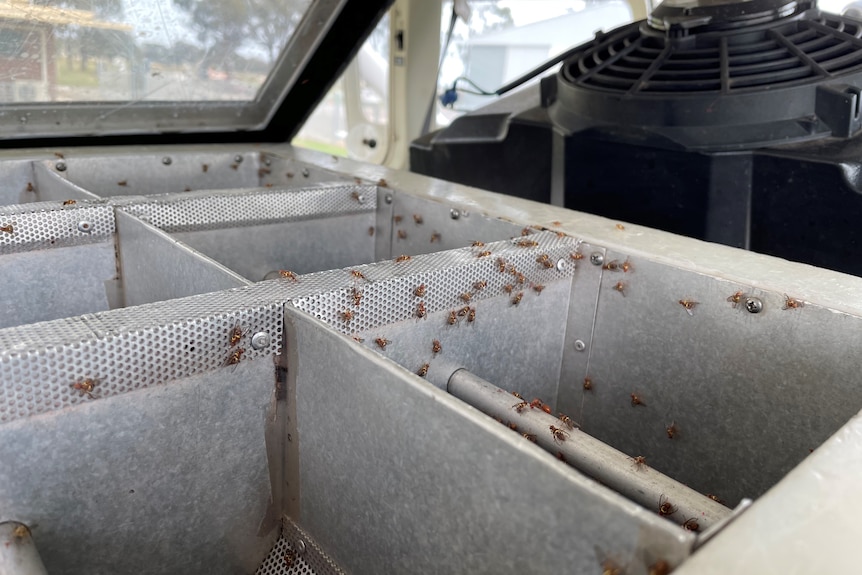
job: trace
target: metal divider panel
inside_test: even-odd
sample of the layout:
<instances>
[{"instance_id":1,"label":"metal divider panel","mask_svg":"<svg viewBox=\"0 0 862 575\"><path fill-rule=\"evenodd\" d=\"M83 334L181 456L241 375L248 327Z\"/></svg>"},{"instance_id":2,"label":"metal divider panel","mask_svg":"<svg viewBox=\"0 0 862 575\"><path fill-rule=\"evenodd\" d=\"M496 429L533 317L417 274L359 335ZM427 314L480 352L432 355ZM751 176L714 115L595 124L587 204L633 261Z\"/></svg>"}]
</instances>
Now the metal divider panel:
<instances>
[{"instance_id":1,"label":"metal divider panel","mask_svg":"<svg viewBox=\"0 0 862 575\"><path fill-rule=\"evenodd\" d=\"M283 520L283 531L270 552L256 571L254 575L343 575L344 573L321 549L313 539L286 516Z\"/></svg>"},{"instance_id":2,"label":"metal divider panel","mask_svg":"<svg viewBox=\"0 0 862 575\"><path fill-rule=\"evenodd\" d=\"M61 202L41 202L39 203L0 207L0 254L21 252L73 245L102 242L112 237L115 231L113 208L108 205L79 204L65 205Z\"/></svg>"}]
</instances>

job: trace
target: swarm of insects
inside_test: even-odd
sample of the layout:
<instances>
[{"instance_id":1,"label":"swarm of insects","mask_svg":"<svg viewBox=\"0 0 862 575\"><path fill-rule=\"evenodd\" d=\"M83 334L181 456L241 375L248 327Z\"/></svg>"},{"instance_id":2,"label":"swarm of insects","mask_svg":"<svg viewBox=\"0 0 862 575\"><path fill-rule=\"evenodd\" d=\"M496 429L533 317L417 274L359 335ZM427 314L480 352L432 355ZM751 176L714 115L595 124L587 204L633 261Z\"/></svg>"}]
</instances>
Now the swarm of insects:
<instances>
[{"instance_id":1,"label":"swarm of insects","mask_svg":"<svg viewBox=\"0 0 862 575\"><path fill-rule=\"evenodd\" d=\"M432 341L432 353L435 354L440 353L442 350L442 346L440 342L440 341L436 339Z\"/></svg>"},{"instance_id":2,"label":"swarm of insects","mask_svg":"<svg viewBox=\"0 0 862 575\"><path fill-rule=\"evenodd\" d=\"M72 388L80 392L81 396L85 395L91 399L95 398L93 394L94 389L96 384L95 380L88 378L82 380L71 385Z\"/></svg>"},{"instance_id":3,"label":"swarm of insects","mask_svg":"<svg viewBox=\"0 0 862 575\"><path fill-rule=\"evenodd\" d=\"M633 458L632 458L635 466L637 470L641 470L647 467L646 462L646 458L640 455Z\"/></svg>"},{"instance_id":4,"label":"swarm of insects","mask_svg":"<svg viewBox=\"0 0 862 575\"><path fill-rule=\"evenodd\" d=\"M379 337L375 339L375 341L376 345L382 349L385 349L388 344L392 342L382 337Z\"/></svg>"},{"instance_id":5,"label":"swarm of insects","mask_svg":"<svg viewBox=\"0 0 862 575\"><path fill-rule=\"evenodd\" d=\"M804 302L800 300L791 297L784 293L785 297L785 301L782 310L796 309L804 307Z\"/></svg>"},{"instance_id":6,"label":"swarm of insects","mask_svg":"<svg viewBox=\"0 0 862 575\"><path fill-rule=\"evenodd\" d=\"M425 363L416 371L417 375L421 377L425 377L427 375L430 365L429 363Z\"/></svg>"},{"instance_id":7,"label":"swarm of insects","mask_svg":"<svg viewBox=\"0 0 862 575\"><path fill-rule=\"evenodd\" d=\"M583 386L584 390L589 391L593 389L593 383L591 379L592 378L586 377L584 379Z\"/></svg>"},{"instance_id":8,"label":"swarm of insects","mask_svg":"<svg viewBox=\"0 0 862 575\"><path fill-rule=\"evenodd\" d=\"M643 400L639 395L635 393L631 393L630 396L631 400L631 404L633 407L638 406L646 406L646 405Z\"/></svg>"},{"instance_id":9,"label":"swarm of insects","mask_svg":"<svg viewBox=\"0 0 862 575\"><path fill-rule=\"evenodd\" d=\"M425 222L424 221L422 216L418 214L413 214L413 219L415 224L417 225L421 225Z\"/></svg>"},{"instance_id":10,"label":"swarm of insects","mask_svg":"<svg viewBox=\"0 0 862 575\"><path fill-rule=\"evenodd\" d=\"M288 279L294 282L298 282L298 279L295 273L289 270L279 270L279 276L285 279Z\"/></svg>"},{"instance_id":11,"label":"swarm of insects","mask_svg":"<svg viewBox=\"0 0 862 575\"><path fill-rule=\"evenodd\" d=\"M553 438L556 443L560 443L566 440L569 436L569 434L563 430L553 425L550 425L549 428Z\"/></svg>"},{"instance_id":12,"label":"swarm of insects","mask_svg":"<svg viewBox=\"0 0 862 575\"><path fill-rule=\"evenodd\" d=\"M424 302L420 301L417 306L416 314L418 318L425 318L427 314L427 311L426 306Z\"/></svg>"},{"instance_id":13,"label":"swarm of insects","mask_svg":"<svg viewBox=\"0 0 862 575\"><path fill-rule=\"evenodd\" d=\"M614 290L618 292L623 296L625 297L626 296L626 292L627 286L626 282L620 281L613 286Z\"/></svg>"},{"instance_id":14,"label":"swarm of insects","mask_svg":"<svg viewBox=\"0 0 862 575\"><path fill-rule=\"evenodd\" d=\"M686 312L689 316L693 316L693 309L700 303L689 299L681 299L678 303L684 308Z\"/></svg>"},{"instance_id":15,"label":"swarm of insects","mask_svg":"<svg viewBox=\"0 0 862 575\"><path fill-rule=\"evenodd\" d=\"M666 432L669 439L673 439L679 432L679 431L677 427L673 421L670 425L666 426Z\"/></svg>"},{"instance_id":16,"label":"swarm of insects","mask_svg":"<svg viewBox=\"0 0 862 575\"><path fill-rule=\"evenodd\" d=\"M658 512L660 516L665 517L669 516L676 512L677 508L673 506L667 497L663 493L659 500L659 505Z\"/></svg>"},{"instance_id":17,"label":"swarm of insects","mask_svg":"<svg viewBox=\"0 0 862 575\"><path fill-rule=\"evenodd\" d=\"M523 292L518 292L511 300L511 304L516 306L519 305L523 297Z\"/></svg>"},{"instance_id":18,"label":"swarm of insects","mask_svg":"<svg viewBox=\"0 0 862 575\"><path fill-rule=\"evenodd\" d=\"M426 292L426 288L425 284L421 284L415 288L413 292L413 295L420 298L425 296Z\"/></svg>"},{"instance_id":19,"label":"swarm of insects","mask_svg":"<svg viewBox=\"0 0 862 575\"><path fill-rule=\"evenodd\" d=\"M235 365L240 362L242 357L245 352L245 348L237 348L230 354L225 362L225 365Z\"/></svg>"}]
</instances>

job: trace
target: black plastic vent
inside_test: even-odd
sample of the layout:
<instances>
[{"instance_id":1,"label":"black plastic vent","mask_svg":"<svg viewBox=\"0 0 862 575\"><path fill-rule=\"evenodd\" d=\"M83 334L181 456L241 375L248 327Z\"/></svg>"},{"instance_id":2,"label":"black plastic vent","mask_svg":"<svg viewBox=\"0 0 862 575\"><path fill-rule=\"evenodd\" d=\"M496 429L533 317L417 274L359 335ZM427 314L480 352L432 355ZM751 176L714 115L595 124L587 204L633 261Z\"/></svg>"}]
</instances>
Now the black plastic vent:
<instances>
[{"instance_id":1,"label":"black plastic vent","mask_svg":"<svg viewBox=\"0 0 862 575\"><path fill-rule=\"evenodd\" d=\"M565 63L563 74L565 80L583 88L629 94L640 93L739 93L744 91L782 88L808 83L816 83L849 73L862 71L862 24L853 20L815 11L816 17L795 19L758 28L674 38L652 29L643 23L635 23L598 38Z\"/></svg>"}]
</instances>

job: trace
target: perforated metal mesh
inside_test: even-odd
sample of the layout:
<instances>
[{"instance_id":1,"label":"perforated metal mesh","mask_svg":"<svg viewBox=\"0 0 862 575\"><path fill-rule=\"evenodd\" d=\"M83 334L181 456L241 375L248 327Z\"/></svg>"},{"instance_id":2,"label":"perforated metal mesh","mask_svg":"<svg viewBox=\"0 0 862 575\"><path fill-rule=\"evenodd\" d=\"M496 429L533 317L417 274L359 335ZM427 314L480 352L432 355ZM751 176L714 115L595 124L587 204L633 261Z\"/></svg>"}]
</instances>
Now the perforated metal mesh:
<instances>
[{"instance_id":1,"label":"perforated metal mesh","mask_svg":"<svg viewBox=\"0 0 862 575\"><path fill-rule=\"evenodd\" d=\"M443 311L457 311L478 301L505 293L514 298L521 292L524 299L537 296L537 289L552 281L571 276L576 268L576 262L569 257L579 243L575 238L558 236L552 232L531 235L528 239L538 243L535 247L519 247L515 242L524 238L492 243L482 247L465 248L415 257L403 262L389 261L352 268L366 276L364 280L351 275L351 269L303 277L302 281L314 282L321 291L293 300L293 305L328 323L345 334L360 333L381 326L417 317L420 301L428 314ZM424 295L416 296L417 288L424 285ZM355 293L361 294L358 307L354 298ZM478 290L476 282L485 282L486 286ZM547 255L546 265L536 260ZM519 283L518 273L523 275L523 283ZM478 257L487 250L491 255Z\"/></svg>"},{"instance_id":2,"label":"perforated metal mesh","mask_svg":"<svg viewBox=\"0 0 862 575\"><path fill-rule=\"evenodd\" d=\"M284 285L277 281L249 287L158 303L0 330L0 398L0 423L6 422L162 383L218 368L238 369L245 360L277 353L283 327ZM256 333L268 333L268 342L256 349L251 344ZM95 385L89 394L72 386L89 381ZM229 341L234 328L239 328L243 337L232 346Z\"/></svg>"},{"instance_id":3,"label":"perforated metal mesh","mask_svg":"<svg viewBox=\"0 0 862 575\"><path fill-rule=\"evenodd\" d=\"M317 217L366 212L373 212L376 208L376 187L335 185L301 189L235 190L228 192L203 191L169 195L143 202L137 201L123 208L129 213L143 218L160 229L170 232L190 231L275 222L293 221Z\"/></svg>"},{"instance_id":4,"label":"perforated metal mesh","mask_svg":"<svg viewBox=\"0 0 862 575\"><path fill-rule=\"evenodd\" d=\"M255 573L259 575L344 575L343 571L337 567L333 561L326 556L315 542L303 531L291 521L285 517L283 531L270 553L264 560Z\"/></svg>"},{"instance_id":5,"label":"perforated metal mesh","mask_svg":"<svg viewBox=\"0 0 862 575\"><path fill-rule=\"evenodd\" d=\"M0 253L8 253L101 241L115 232L114 209L108 205L74 204L65 206L60 202L45 202L24 205L0 207Z\"/></svg>"}]
</instances>

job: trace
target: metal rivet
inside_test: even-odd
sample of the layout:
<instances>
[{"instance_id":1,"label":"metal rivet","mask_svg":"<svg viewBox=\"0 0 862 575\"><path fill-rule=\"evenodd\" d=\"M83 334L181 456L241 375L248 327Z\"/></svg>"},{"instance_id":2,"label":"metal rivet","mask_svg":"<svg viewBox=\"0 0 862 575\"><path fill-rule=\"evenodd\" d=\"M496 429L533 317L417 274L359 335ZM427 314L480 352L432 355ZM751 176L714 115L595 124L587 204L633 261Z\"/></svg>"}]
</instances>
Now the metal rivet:
<instances>
[{"instance_id":1,"label":"metal rivet","mask_svg":"<svg viewBox=\"0 0 862 575\"><path fill-rule=\"evenodd\" d=\"M356 196L356 201L360 204L364 204L365 202L365 196L361 194L360 194Z\"/></svg>"},{"instance_id":2,"label":"metal rivet","mask_svg":"<svg viewBox=\"0 0 862 575\"><path fill-rule=\"evenodd\" d=\"M251 341L252 347L256 350L260 350L265 348L269 346L270 340L270 335L266 332L258 332L253 335Z\"/></svg>"},{"instance_id":3,"label":"metal rivet","mask_svg":"<svg viewBox=\"0 0 862 575\"><path fill-rule=\"evenodd\" d=\"M265 158L263 163L264 163L265 166L271 166L271 159L269 158Z\"/></svg>"},{"instance_id":4,"label":"metal rivet","mask_svg":"<svg viewBox=\"0 0 862 575\"><path fill-rule=\"evenodd\" d=\"M302 173L302 176L307 178L310 174L309 170L306 168L304 168L301 173Z\"/></svg>"},{"instance_id":5,"label":"metal rivet","mask_svg":"<svg viewBox=\"0 0 862 575\"><path fill-rule=\"evenodd\" d=\"M161 159L162 163L167 166L172 164L172 160L171 158L166 156Z\"/></svg>"},{"instance_id":6,"label":"metal rivet","mask_svg":"<svg viewBox=\"0 0 862 575\"><path fill-rule=\"evenodd\" d=\"M90 222L84 221L80 221L77 225L77 229L81 232L86 233L90 233L92 230L92 225Z\"/></svg>"},{"instance_id":7,"label":"metal rivet","mask_svg":"<svg viewBox=\"0 0 862 575\"><path fill-rule=\"evenodd\" d=\"M603 254L599 252L593 252L590 256L590 262L594 265L598 266L603 264L604 258Z\"/></svg>"},{"instance_id":8,"label":"metal rivet","mask_svg":"<svg viewBox=\"0 0 862 575\"><path fill-rule=\"evenodd\" d=\"M244 160L243 156L238 154L234 158L234 162L236 163L240 163Z\"/></svg>"},{"instance_id":9,"label":"metal rivet","mask_svg":"<svg viewBox=\"0 0 862 575\"><path fill-rule=\"evenodd\" d=\"M55 164L55 169L60 172L66 171L67 167L65 163L66 162L60 161Z\"/></svg>"},{"instance_id":10,"label":"metal rivet","mask_svg":"<svg viewBox=\"0 0 862 575\"><path fill-rule=\"evenodd\" d=\"M758 298L754 297L746 298L744 305L745 309L750 313L754 314L758 313L762 311L763 307L762 301Z\"/></svg>"},{"instance_id":11,"label":"metal rivet","mask_svg":"<svg viewBox=\"0 0 862 575\"><path fill-rule=\"evenodd\" d=\"M458 220L461 216L461 212L457 209L453 208L451 209L450 210L450 215L451 219L456 220Z\"/></svg>"},{"instance_id":12,"label":"metal rivet","mask_svg":"<svg viewBox=\"0 0 862 575\"><path fill-rule=\"evenodd\" d=\"M584 341L579 339L574 342L574 346L575 350L581 352L585 350L586 349L586 345Z\"/></svg>"},{"instance_id":13,"label":"metal rivet","mask_svg":"<svg viewBox=\"0 0 862 575\"><path fill-rule=\"evenodd\" d=\"M300 539L296 541L296 550L299 555L303 555L306 551L306 545L304 541Z\"/></svg>"},{"instance_id":14,"label":"metal rivet","mask_svg":"<svg viewBox=\"0 0 862 575\"><path fill-rule=\"evenodd\" d=\"M384 198L386 204L391 204L393 200L393 196L390 194L386 194Z\"/></svg>"},{"instance_id":15,"label":"metal rivet","mask_svg":"<svg viewBox=\"0 0 862 575\"><path fill-rule=\"evenodd\" d=\"M561 272L563 271L565 263L564 259L559 259L556 263L556 269Z\"/></svg>"}]
</instances>

